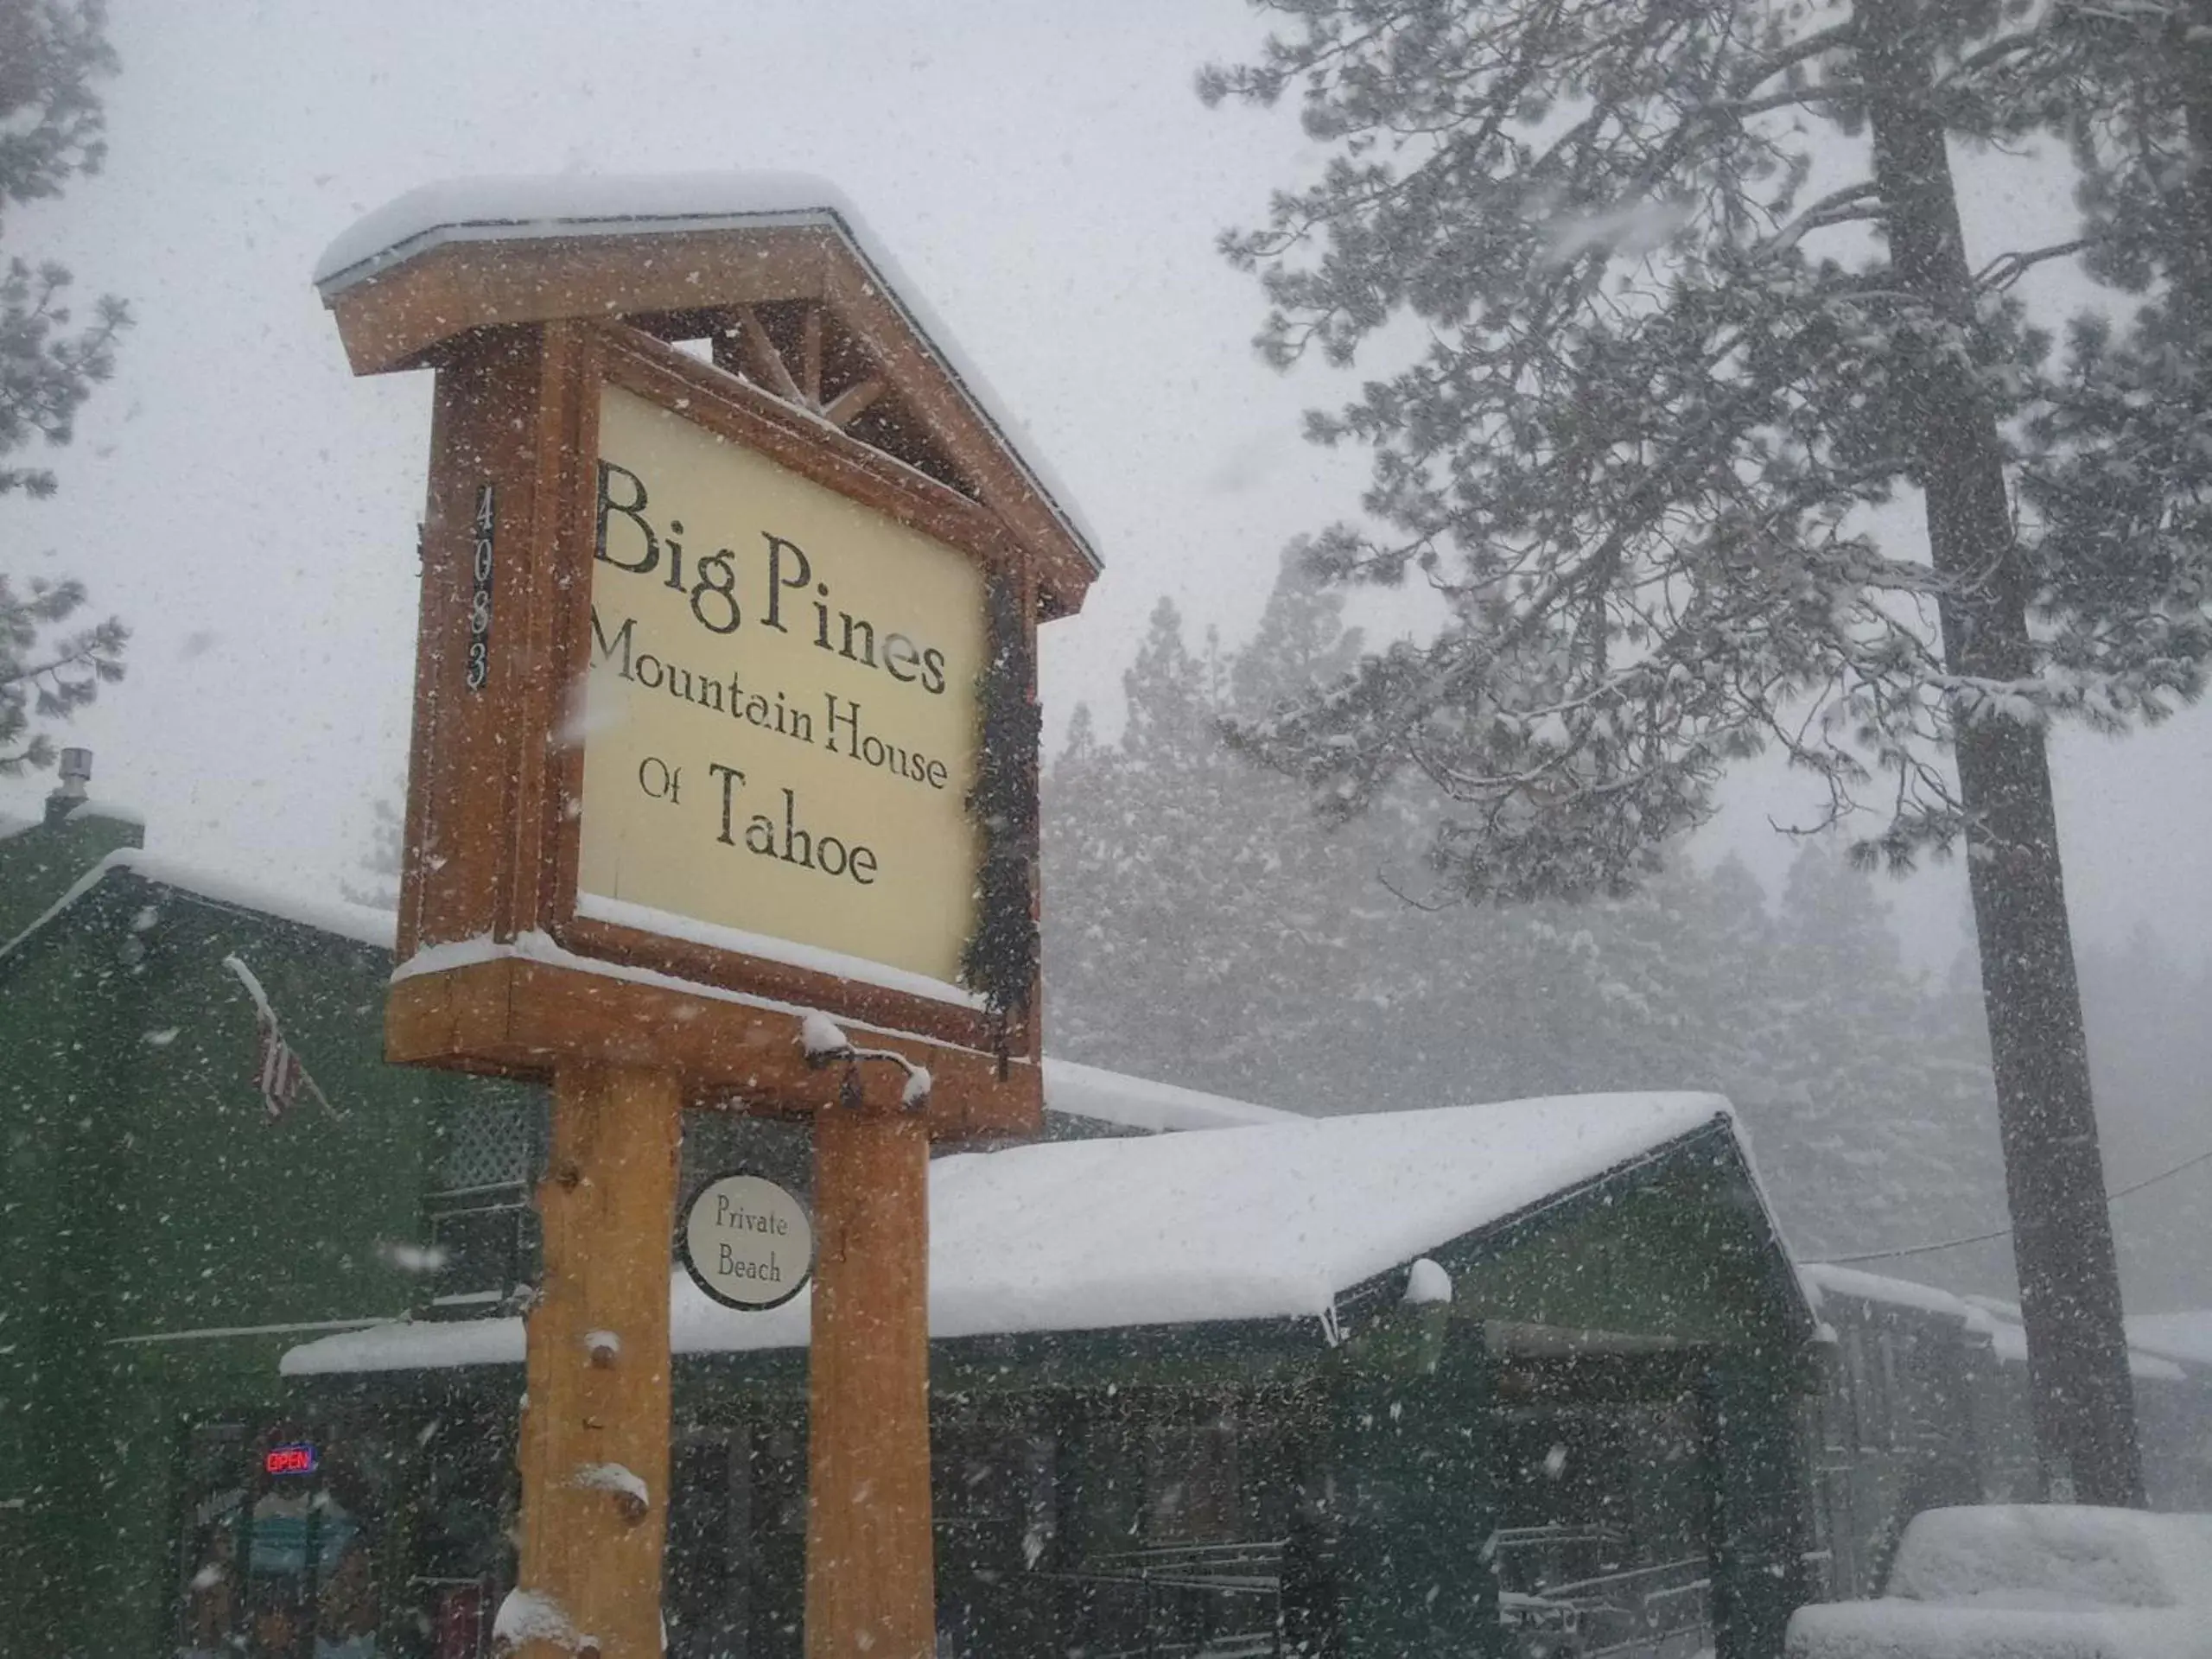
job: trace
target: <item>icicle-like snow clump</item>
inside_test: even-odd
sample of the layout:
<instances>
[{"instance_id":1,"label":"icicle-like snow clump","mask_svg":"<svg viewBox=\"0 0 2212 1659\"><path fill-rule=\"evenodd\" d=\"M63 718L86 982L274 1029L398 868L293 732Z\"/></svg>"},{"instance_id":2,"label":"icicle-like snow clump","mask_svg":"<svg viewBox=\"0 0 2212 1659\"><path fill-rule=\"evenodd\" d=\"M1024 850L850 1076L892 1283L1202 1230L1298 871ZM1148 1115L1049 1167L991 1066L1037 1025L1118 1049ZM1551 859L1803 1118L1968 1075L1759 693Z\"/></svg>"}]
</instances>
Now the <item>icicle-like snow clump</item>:
<instances>
[{"instance_id":1,"label":"icicle-like snow clump","mask_svg":"<svg viewBox=\"0 0 2212 1659\"><path fill-rule=\"evenodd\" d=\"M840 1027L825 1015L817 1012L808 1012L803 1022L801 1039L804 1050L810 1060L825 1060L850 1052L853 1046Z\"/></svg>"},{"instance_id":2,"label":"icicle-like snow clump","mask_svg":"<svg viewBox=\"0 0 2212 1659\"><path fill-rule=\"evenodd\" d=\"M496 1615L493 1632L494 1644L508 1650L531 1641L549 1641L573 1652L580 1646L577 1633L565 1611L556 1599L539 1592L516 1588L504 1598Z\"/></svg>"},{"instance_id":3,"label":"icicle-like snow clump","mask_svg":"<svg viewBox=\"0 0 2212 1659\"><path fill-rule=\"evenodd\" d=\"M607 1491L631 1500L642 1508L649 1503L649 1489L642 1478L620 1463L602 1462L580 1465L571 1477L570 1484L579 1488Z\"/></svg>"},{"instance_id":4,"label":"icicle-like snow clump","mask_svg":"<svg viewBox=\"0 0 2212 1659\"><path fill-rule=\"evenodd\" d=\"M1432 1258L1425 1256L1414 1260L1408 1270L1403 1300L1408 1305L1449 1304L1453 1295L1453 1285L1449 1273Z\"/></svg>"}]
</instances>

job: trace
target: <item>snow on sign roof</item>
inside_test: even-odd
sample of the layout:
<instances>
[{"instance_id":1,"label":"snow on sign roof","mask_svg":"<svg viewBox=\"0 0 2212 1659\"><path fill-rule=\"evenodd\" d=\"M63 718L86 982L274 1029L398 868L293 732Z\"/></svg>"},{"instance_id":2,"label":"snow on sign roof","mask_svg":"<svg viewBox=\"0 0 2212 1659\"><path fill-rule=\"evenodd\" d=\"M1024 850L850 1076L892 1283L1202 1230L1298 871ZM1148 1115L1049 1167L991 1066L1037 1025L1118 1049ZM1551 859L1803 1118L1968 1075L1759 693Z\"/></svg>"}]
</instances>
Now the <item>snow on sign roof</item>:
<instances>
[{"instance_id":1,"label":"snow on sign roof","mask_svg":"<svg viewBox=\"0 0 2212 1659\"><path fill-rule=\"evenodd\" d=\"M481 176L432 182L408 192L358 219L328 245L315 266L313 281L327 297L433 246L453 241L741 228L765 224L831 224L857 232L861 219L842 192L823 179L801 173L741 172L626 176L575 175Z\"/></svg>"},{"instance_id":2,"label":"snow on sign roof","mask_svg":"<svg viewBox=\"0 0 2212 1659\"><path fill-rule=\"evenodd\" d=\"M1731 1115L1723 1099L1703 1094L1614 1094L1265 1123L1211 1134L1042 1144L937 1160L931 1166L930 1323L933 1338L1332 1316L1338 1294L1464 1236L1580 1186ZM289 1376L519 1361L524 1352L520 1320L460 1324L396 1323L325 1338L290 1351L283 1362ZM769 1312L741 1313L713 1305L679 1273L673 1282L671 1341L676 1352L741 1351L804 1345L809 1332L810 1294Z\"/></svg>"},{"instance_id":3,"label":"snow on sign roof","mask_svg":"<svg viewBox=\"0 0 2212 1659\"><path fill-rule=\"evenodd\" d=\"M478 177L430 183L406 194L359 219L328 245L315 267L314 280L326 302L404 261L446 244L810 226L830 230L842 239L985 420L998 434L1096 572L1102 568L1096 538L1066 486L1033 452L1026 433L885 249L842 191L821 178L800 173L736 172L625 176L573 175Z\"/></svg>"}]
</instances>

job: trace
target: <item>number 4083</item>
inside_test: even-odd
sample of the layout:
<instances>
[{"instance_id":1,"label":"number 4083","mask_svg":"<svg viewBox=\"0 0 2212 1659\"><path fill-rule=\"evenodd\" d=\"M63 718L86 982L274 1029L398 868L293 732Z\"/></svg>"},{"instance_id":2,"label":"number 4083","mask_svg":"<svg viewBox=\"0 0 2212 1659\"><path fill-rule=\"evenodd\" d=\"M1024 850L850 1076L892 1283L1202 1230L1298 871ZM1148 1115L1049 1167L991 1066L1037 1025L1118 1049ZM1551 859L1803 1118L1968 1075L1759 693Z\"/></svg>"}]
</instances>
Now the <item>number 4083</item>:
<instances>
[{"instance_id":1,"label":"number 4083","mask_svg":"<svg viewBox=\"0 0 2212 1659\"><path fill-rule=\"evenodd\" d=\"M472 587L468 613L468 643L465 683L471 691L482 690L489 677L489 637L492 616L495 507L495 486L488 481L480 486L473 520Z\"/></svg>"}]
</instances>

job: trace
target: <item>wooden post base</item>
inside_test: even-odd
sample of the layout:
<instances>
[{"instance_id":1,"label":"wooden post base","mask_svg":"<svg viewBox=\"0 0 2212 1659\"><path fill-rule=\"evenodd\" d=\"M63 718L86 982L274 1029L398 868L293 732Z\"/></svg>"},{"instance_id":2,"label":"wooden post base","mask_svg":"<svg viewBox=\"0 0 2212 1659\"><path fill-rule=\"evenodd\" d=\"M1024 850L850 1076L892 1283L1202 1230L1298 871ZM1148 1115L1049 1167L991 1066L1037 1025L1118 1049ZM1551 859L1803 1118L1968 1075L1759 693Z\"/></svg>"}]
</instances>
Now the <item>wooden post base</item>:
<instances>
[{"instance_id":1,"label":"wooden post base","mask_svg":"<svg viewBox=\"0 0 2212 1659\"><path fill-rule=\"evenodd\" d=\"M927 1122L917 1114L841 1104L819 1110L815 1122L817 1256L813 1290L810 1386L808 1538L804 1610L806 1659L933 1659L935 1628L928 1407L927 1287Z\"/></svg>"},{"instance_id":2,"label":"wooden post base","mask_svg":"<svg viewBox=\"0 0 2212 1659\"><path fill-rule=\"evenodd\" d=\"M672 1072L566 1060L555 1071L550 1163L538 1197L543 1248L543 1296L527 1319L526 1395L520 1436L523 1518L517 1599L505 1611L521 1659L659 1659L662 1650L660 1593L670 1460L669 1281L681 1125L681 1086Z\"/></svg>"}]
</instances>

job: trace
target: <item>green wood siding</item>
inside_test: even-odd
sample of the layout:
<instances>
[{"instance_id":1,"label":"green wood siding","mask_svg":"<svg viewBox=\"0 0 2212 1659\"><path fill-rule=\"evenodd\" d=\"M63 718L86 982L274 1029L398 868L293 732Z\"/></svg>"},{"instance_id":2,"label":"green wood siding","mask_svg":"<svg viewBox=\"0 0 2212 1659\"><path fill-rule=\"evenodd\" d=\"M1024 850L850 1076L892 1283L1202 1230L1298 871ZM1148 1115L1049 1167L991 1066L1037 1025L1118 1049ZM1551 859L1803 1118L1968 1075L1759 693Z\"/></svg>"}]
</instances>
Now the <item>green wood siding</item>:
<instances>
[{"instance_id":1,"label":"green wood siding","mask_svg":"<svg viewBox=\"0 0 2212 1659\"><path fill-rule=\"evenodd\" d=\"M1494 1369L1478 1326L1453 1325L1442 1307L1405 1311L1381 1322L1331 1370L1331 1434L1319 1484L1320 1568L1340 1602L1340 1628L1325 1636L1351 1659L1424 1659L1427 1656L1502 1654L1492 1536L1497 1522L1491 1410L1494 1399Z\"/></svg>"},{"instance_id":2,"label":"green wood siding","mask_svg":"<svg viewBox=\"0 0 2212 1659\"><path fill-rule=\"evenodd\" d=\"M192 1418L266 1413L285 1398L276 1361L298 1333L208 1339L191 1332L390 1316L405 1311L421 1287L386 1247L417 1240L443 1112L467 1093L503 1087L385 1065L379 1050L389 952L211 900L117 869L0 964L0 1476L14 1555L0 1582L0 1649L66 1659L155 1653L166 1647L175 1588L169 1552L185 1427ZM273 1122L257 1092L255 1009L243 985L222 964L236 953L264 985L291 1041L342 1118L305 1099Z\"/></svg>"}]
</instances>

